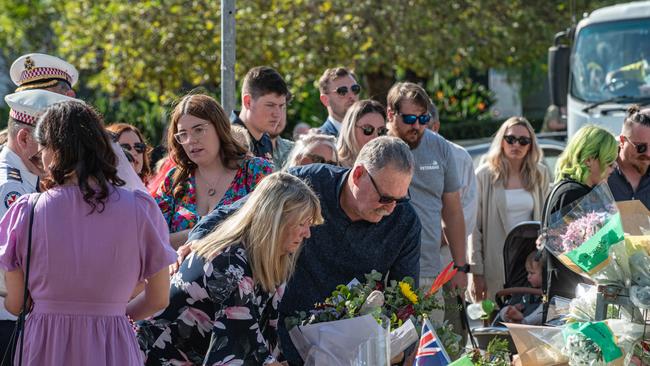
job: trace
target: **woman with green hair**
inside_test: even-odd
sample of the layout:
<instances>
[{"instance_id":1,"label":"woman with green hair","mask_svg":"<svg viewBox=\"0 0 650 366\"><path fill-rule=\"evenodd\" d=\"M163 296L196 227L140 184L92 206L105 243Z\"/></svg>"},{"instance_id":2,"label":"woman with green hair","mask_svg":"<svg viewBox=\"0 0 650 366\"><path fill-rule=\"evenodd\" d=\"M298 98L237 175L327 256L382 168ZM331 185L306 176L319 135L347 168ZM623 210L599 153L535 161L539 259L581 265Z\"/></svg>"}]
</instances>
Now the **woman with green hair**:
<instances>
[{"instance_id":1,"label":"woman with green hair","mask_svg":"<svg viewBox=\"0 0 650 366\"><path fill-rule=\"evenodd\" d=\"M551 214L566 207L585 196L597 185L607 180L614 167L618 152L618 145L615 137L607 131L599 127L589 125L580 129L571 140L556 164L556 184L546 200L542 221L543 227L547 227L547 221ZM550 255L544 272L548 273L544 281L543 287L548 297L559 296L570 298L575 298L575 285L587 281L584 277L572 272L554 257Z\"/></svg>"},{"instance_id":2,"label":"woman with green hair","mask_svg":"<svg viewBox=\"0 0 650 366\"><path fill-rule=\"evenodd\" d=\"M572 139L558 160L555 174L557 186L549 197L548 212L550 214L581 198L591 191L593 187L606 180L613 170L618 152L618 145L615 137L607 131L597 126L589 125L580 129Z\"/></svg>"}]
</instances>

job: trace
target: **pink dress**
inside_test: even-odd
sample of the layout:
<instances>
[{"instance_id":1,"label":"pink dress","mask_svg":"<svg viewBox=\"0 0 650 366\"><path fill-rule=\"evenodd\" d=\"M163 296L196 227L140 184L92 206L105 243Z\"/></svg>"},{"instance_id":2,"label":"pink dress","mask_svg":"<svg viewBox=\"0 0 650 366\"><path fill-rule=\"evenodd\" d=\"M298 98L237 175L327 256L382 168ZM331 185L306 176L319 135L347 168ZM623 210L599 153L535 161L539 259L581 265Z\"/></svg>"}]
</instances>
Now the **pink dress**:
<instances>
[{"instance_id":1,"label":"pink dress","mask_svg":"<svg viewBox=\"0 0 650 366\"><path fill-rule=\"evenodd\" d=\"M33 228L29 290L35 305L26 320L23 365L142 365L143 361L134 332L125 314L126 305L136 284L166 267L175 260L176 255L169 245L167 226L154 200L145 193L118 188L112 192L102 212L89 214L91 207L84 201L78 186L65 186L52 189L42 194L35 208ZM15 202L0 222L0 267L9 271L25 267L29 213L28 195Z\"/></svg>"}]
</instances>

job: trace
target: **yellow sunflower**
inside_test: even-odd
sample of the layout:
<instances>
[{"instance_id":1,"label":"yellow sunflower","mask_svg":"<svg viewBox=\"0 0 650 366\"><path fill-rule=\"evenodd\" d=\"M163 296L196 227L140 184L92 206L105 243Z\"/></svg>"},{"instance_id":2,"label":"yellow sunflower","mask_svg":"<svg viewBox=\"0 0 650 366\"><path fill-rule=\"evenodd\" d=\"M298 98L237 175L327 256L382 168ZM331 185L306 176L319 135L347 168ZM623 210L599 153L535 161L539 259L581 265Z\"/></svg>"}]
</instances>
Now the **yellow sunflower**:
<instances>
[{"instance_id":1,"label":"yellow sunflower","mask_svg":"<svg viewBox=\"0 0 650 366\"><path fill-rule=\"evenodd\" d=\"M405 282L399 282L399 285L401 292L411 303L416 304L418 303L418 297L416 293L414 292L409 284Z\"/></svg>"}]
</instances>

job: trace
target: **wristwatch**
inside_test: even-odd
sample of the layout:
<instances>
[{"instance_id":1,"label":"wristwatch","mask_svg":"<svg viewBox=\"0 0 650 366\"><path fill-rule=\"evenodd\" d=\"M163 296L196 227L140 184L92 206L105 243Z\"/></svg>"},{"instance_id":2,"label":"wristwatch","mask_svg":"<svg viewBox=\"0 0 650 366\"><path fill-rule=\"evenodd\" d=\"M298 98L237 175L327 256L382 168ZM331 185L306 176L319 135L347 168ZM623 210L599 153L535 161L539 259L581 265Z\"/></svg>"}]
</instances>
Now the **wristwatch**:
<instances>
[{"instance_id":1,"label":"wristwatch","mask_svg":"<svg viewBox=\"0 0 650 366\"><path fill-rule=\"evenodd\" d=\"M462 266L459 266L454 264L453 268L458 270L460 272L469 273L470 271L470 265L466 263Z\"/></svg>"}]
</instances>

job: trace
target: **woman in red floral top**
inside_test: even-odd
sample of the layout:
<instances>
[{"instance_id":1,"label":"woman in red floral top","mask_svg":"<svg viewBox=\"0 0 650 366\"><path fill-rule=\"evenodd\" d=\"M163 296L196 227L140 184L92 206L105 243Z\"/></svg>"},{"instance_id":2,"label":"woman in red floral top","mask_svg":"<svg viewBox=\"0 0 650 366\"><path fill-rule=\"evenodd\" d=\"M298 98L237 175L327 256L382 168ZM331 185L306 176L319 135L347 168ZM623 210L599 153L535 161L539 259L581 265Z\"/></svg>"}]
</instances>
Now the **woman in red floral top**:
<instances>
[{"instance_id":1,"label":"woman in red floral top","mask_svg":"<svg viewBox=\"0 0 650 366\"><path fill-rule=\"evenodd\" d=\"M233 138L230 129L230 123L223 109L216 100L206 95L197 94L185 96L173 111L167 138L170 151L170 157L176 166L170 170L154 196L168 224L171 243L175 249L185 243L190 230L200 218L218 206L234 202L250 193L263 177L272 173L273 164L264 159L247 157L245 148Z\"/></svg>"}]
</instances>

